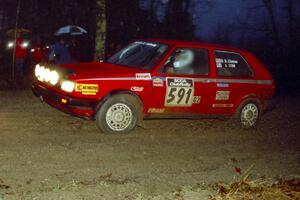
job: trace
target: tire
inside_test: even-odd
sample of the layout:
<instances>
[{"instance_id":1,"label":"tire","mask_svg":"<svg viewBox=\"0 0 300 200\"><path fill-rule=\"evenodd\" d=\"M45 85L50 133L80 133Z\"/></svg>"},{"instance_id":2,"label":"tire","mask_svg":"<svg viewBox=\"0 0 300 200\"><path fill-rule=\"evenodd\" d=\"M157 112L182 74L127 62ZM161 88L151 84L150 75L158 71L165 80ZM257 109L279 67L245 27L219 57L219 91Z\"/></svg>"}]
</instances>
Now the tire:
<instances>
[{"instance_id":1,"label":"tire","mask_svg":"<svg viewBox=\"0 0 300 200\"><path fill-rule=\"evenodd\" d=\"M256 100L248 100L243 103L239 107L237 110L235 117L234 117L236 121L240 124L241 127L245 129L249 129L255 127L257 124L259 120L261 112L261 108L259 102Z\"/></svg>"},{"instance_id":2,"label":"tire","mask_svg":"<svg viewBox=\"0 0 300 200\"><path fill-rule=\"evenodd\" d=\"M111 97L104 102L101 106L96 115L96 121L98 128L107 134L124 134L129 132L133 130L137 124L138 114L139 109L138 108L139 104L135 103L138 102L134 96L127 94L116 94Z\"/></svg>"}]
</instances>

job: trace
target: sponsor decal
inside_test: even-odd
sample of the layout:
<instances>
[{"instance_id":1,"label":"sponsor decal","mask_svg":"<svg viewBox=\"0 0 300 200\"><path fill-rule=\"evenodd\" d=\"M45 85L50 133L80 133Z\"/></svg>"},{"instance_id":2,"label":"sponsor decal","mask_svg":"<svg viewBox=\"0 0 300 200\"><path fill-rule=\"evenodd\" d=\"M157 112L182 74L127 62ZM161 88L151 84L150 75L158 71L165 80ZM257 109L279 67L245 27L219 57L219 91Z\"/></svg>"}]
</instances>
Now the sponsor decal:
<instances>
[{"instance_id":1,"label":"sponsor decal","mask_svg":"<svg viewBox=\"0 0 300 200\"><path fill-rule=\"evenodd\" d=\"M135 86L131 87L131 91L138 92L142 92L144 89L144 87L140 87Z\"/></svg>"},{"instance_id":2,"label":"sponsor decal","mask_svg":"<svg viewBox=\"0 0 300 200\"><path fill-rule=\"evenodd\" d=\"M217 108L226 108L233 107L233 104L213 104L212 107Z\"/></svg>"},{"instance_id":3,"label":"sponsor decal","mask_svg":"<svg viewBox=\"0 0 300 200\"><path fill-rule=\"evenodd\" d=\"M193 99L193 104L200 104L201 100L201 96L194 96Z\"/></svg>"},{"instance_id":4,"label":"sponsor decal","mask_svg":"<svg viewBox=\"0 0 300 200\"><path fill-rule=\"evenodd\" d=\"M229 86L229 84L227 83L217 83L217 87L222 88L228 88Z\"/></svg>"},{"instance_id":5,"label":"sponsor decal","mask_svg":"<svg viewBox=\"0 0 300 200\"><path fill-rule=\"evenodd\" d=\"M151 74L149 73L136 73L136 80L151 80Z\"/></svg>"},{"instance_id":6,"label":"sponsor decal","mask_svg":"<svg viewBox=\"0 0 300 200\"><path fill-rule=\"evenodd\" d=\"M153 80L153 86L156 87L163 87L164 85L164 83L163 78L159 77L155 77Z\"/></svg>"},{"instance_id":7,"label":"sponsor decal","mask_svg":"<svg viewBox=\"0 0 300 200\"><path fill-rule=\"evenodd\" d=\"M230 91L218 91L217 90L215 99L218 100L223 100L224 101L229 99Z\"/></svg>"},{"instance_id":8,"label":"sponsor decal","mask_svg":"<svg viewBox=\"0 0 300 200\"><path fill-rule=\"evenodd\" d=\"M98 84L76 84L75 90L76 92L80 92L85 95L96 95L96 94L98 91Z\"/></svg>"},{"instance_id":9,"label":"sponsor decal","mask_svg":"<svg viewBox=\"0 0 300 200\"><path fill-rule=\"evenodd\" d=\"M165 109L163 108L149 108L148 111L148 113L164 113L165 111Z\"/></svg>"},{"instance_id":10,"label":"sponsor decal","mask_svg":"<svg viewBox=\"0 0 300 200\"><path fill-rule=\"evenodd\" d=\"M188 107L192 106L194 97L194 81L193 79L183 78L167 78L166 81L166 87L165 106L184 107Z\"/></svg>"},{"instance_id":11,"label":"sponsor decal","mask_svg":"<svg viewBox=\"0 0 300 200\"><path fill-rule=\"evenodd\" d=\"M192 79L178 78L168 78L167 81L168 84L167 85L171 87L193 87L193 81Z\"/></svg>"}]
</instances>

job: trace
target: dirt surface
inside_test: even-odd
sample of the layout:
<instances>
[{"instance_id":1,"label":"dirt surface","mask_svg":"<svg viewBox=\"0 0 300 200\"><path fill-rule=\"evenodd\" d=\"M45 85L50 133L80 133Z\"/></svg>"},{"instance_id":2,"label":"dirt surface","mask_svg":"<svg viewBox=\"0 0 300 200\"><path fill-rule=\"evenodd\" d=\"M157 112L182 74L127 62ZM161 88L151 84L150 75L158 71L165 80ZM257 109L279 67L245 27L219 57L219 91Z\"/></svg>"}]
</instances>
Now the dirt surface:
<instances>
[{"instance_id":1,"label":"dirt surface","mask_svg":"<svg viewBox=\"0 0 300 200\"><path fill-rule=\"evenodd\" d=\"M228 122L215 119L197 120L146 120L143 127L137 127L131 134L110 136L102 133L97 129L94 121L89 121L70 116L41 103L30 91L0 91L0 200L7 199L143 199L207 199L209 194L213 193L209 185L220 181L231 182L236 175L233 168L238 167L245 170L254 163L251 173L255 177L265 176L270 177L282 176L287 177L300 175L300 98L282 98L276 99L277 107L265 114L256 128L251 130L243 130L228 124Z\"/></svg>"}]
</instances>

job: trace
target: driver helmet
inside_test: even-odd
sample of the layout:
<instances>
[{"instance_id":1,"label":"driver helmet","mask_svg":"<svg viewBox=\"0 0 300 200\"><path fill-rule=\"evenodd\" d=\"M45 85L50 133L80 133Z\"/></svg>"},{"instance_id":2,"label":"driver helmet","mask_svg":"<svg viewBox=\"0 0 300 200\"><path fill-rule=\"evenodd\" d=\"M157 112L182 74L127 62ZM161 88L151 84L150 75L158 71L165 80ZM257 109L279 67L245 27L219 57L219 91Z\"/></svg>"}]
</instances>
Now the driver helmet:
<instances>
[{"instance_id":1,"label":"driver helmet","mask_svg":"<svg viewBox=\"0 0 300 200\"><path fill-rule=\"evenodd\" d=\"M187 66L191 64L194 60L194 54L192 50L186 49L188 50L182 50L176 54L174 64L174 68L179 68Z\"/></svg>"}]
</instances>

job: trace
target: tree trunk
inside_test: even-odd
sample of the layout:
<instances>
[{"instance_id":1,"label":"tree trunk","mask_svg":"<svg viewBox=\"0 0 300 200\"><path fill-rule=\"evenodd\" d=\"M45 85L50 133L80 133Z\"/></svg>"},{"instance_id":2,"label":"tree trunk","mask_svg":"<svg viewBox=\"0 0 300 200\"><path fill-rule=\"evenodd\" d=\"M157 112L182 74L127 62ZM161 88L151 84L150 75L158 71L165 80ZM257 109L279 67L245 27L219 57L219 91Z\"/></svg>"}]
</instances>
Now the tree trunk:
<instances>
[{"instance_id":1,"label":"tree trunk","mask_svg":"<svg viewBox=\"0 0 300 200\"><path fill-rule=\"evenodd\" d=\"M106 31L106 9L105 0L96 0L96 29L95 46L95 50L94 59L97 60L101 60L105 58L105 49Z\"/></svg>"},{"instance_id":2,"label":"tree trunk","mask_svg":"<svg viewBox=\"0 0 300 200\"><path fill-rule=\"evenodd\" d=\"M294 8L294 4L293 0L287 0L287 6L288 20L288 24L289 40L289 46L292 47L296 44L295 43L297 35L297 31L295 27L295 23Z\"/></svg>"},{"instance_id":3,"label":"tree trunk","mask_svg":"<svg viewBox=\"0 0 300 200\"><path fill-rule=\"evenodd\" d=\"M280 39L278 30L275 18L273 7L273 1L271 0L263 0L263 2L269 16L271 24L271 35L274 42L279 49L282 45Z\"/></svg>"}]
</instances>

